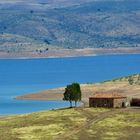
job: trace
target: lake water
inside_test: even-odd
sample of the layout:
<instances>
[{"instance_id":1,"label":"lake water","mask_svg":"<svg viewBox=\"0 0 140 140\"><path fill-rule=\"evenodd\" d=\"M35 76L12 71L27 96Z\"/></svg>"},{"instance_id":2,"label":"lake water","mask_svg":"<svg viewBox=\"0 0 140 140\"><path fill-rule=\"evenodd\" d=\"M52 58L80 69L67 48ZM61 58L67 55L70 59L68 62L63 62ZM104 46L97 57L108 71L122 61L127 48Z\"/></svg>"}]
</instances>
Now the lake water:
<instances>
[{"instance_id":1,"label":"lake water","mask_svg":"<svg viewBox=\"0 0 140 140\"><path fill-rule=\"evenodd\" d=\"M0 60L0 114L4 115L9 114L17 114L26 113L48 109L64 107L69 106L69 102L57 101L18 101L13 98L16 96L34 92L37 92L45 89L49 89L66 86L68 84L74 82L84 83L99 82L117 77L126 76L131 74L140 73L140 55L119 55L97 56L88 57L68 58L62 58L40 59L16 60Z\"/></svg>"}]
</instances>

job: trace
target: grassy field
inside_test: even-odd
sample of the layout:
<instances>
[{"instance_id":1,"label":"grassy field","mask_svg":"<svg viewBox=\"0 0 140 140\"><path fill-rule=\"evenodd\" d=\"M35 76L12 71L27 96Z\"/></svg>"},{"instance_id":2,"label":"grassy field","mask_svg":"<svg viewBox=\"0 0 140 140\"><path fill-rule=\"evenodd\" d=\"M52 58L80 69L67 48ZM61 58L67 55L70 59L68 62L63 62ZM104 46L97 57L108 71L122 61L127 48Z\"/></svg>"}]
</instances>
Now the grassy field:
<instances>
[{"instance_id":1,"label":"grassy field","mask_svg":"<svg viewBox=\"0 0 140 140\"><path fill-rule=\"evenodd\" d=\"M140 109L119 109L113 110L107 109L83 108L77 108L73 109L66 109L47 111L23 115L12 116L0 119L0 140L56 140L66 140L64 139L73 140L93 140L91 139L100 140L116 140L120 139L127 140L139 140L140 134Z\"/></svg>"}]
</instances>

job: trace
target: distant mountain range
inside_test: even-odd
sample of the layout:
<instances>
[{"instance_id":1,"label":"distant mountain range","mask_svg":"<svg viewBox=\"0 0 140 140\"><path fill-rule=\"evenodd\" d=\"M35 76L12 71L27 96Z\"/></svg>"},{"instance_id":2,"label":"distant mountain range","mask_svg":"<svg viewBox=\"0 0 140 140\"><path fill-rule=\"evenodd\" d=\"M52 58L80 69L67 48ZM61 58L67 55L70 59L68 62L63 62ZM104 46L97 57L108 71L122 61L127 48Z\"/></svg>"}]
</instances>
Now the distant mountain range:
<instances>
[{"instance_id":1,"label":"distant mountain range","mask_svg":"<svg viewBox=\"0 0 140 140\"><path fill-rule=\"evenodd\" d=\"M26 1L20 0L10 0L5 2L1 0L0 3L0 51L7 51L11 52L24 51L35 51L38 49L44 50L47 48L55 48L57 45L57 48L66 48L70 49L77 48L106 48L129 47L140 47L140 0L30 0Z\"/></svg>"}]
</instances>

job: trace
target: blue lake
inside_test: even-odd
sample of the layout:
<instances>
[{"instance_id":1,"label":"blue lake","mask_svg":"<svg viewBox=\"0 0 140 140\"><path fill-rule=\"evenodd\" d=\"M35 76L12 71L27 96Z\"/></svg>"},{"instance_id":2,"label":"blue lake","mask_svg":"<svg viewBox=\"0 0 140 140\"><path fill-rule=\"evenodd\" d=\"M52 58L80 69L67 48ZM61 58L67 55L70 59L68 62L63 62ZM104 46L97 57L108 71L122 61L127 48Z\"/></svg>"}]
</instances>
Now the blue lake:
<instances>
[{"instance_id":1,"label":"blue lake","mask_svg":"<svg viewBox=\"0 0 140 140\"><path fill-rule=\"evenodd\" d=\"M69 106L69 102L57 101L18 101L13 98L16 96L34 92L37 92L42 90L49 89L66 86L68 84L74 82L84 83L95 82L99 82L117 77L126 76L131 74L140 73L140 57L139 53L134 55L110 55L86 57L70 58L61 58L39 59L15 60L0 60L0 115L13 114L17 114L26 113L43 110L48 110L48 109L64 107Z\"/></svg>"}]
</instances>

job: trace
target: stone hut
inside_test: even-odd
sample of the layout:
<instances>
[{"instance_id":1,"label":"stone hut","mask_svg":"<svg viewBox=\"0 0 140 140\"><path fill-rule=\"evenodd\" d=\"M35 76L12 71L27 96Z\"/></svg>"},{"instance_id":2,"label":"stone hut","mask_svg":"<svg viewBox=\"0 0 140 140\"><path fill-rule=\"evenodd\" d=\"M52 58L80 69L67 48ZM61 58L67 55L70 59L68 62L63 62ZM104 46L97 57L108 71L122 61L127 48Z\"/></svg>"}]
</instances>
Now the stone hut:
<instances>
[{"instance_id":1,"label":"stone hut","mask_svg":"<svg viewBox=\"0 0 140 140\"><path fill-rule=\"evenodd\" d=\"M91 97L89 99L89 107L100 107L115 108L120 108L125 107L127 101L127 97L119 95L120 94L114 93L97 93L95 94Z\"/></svg>"},{"instance_id":2,"label":"stone hut","mask_svg":"<svg viewBox=\"0 0 140 140\"><path fill-rule=\"evenodd\" d=\"M139 106L140 108L140 98L132 98L131 102L131 106Z\"/></svg>"}]
</instances>

